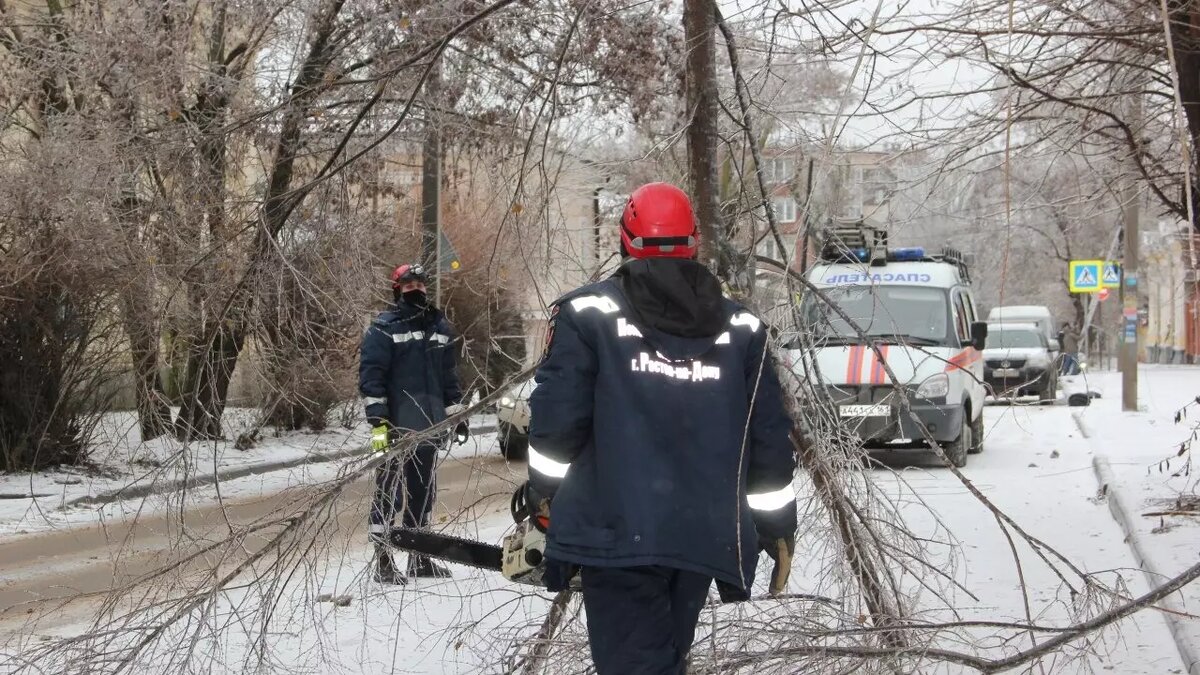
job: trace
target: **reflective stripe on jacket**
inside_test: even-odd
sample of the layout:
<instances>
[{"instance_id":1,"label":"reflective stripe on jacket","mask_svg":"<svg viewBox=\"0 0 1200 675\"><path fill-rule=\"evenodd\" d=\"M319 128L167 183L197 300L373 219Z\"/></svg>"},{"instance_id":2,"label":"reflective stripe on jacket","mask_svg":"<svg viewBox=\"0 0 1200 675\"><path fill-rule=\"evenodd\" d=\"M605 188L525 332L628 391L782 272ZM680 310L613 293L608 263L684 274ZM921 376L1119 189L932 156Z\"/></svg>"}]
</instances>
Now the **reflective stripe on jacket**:
<instances>
[{"instance_id":1,"label":"reflective stripe on jacket","mask_svg":"<svg viewBox=\"0 0 1200 675\"><path fill-rule=\"evenodd\" d=\"M449 323L440 311L421 312L401 302L394 309L381 313L368 328L362 339L359 376L359 386L368 419L374 426L382 420L402 430L423 430L445 419L447 406L458 403L462 396L456 369L456 353L458 345Z\"/></svg>"},{"instance_id":2,"label":"reflective stripe on jacket","mask_svg":"<svg viewBox=\"0 0 1200 675\"><path fill-rule=\"evenodd\" d=\"M745 591L753 580L758 549L752 506L790 512L794 530L795 501L791 486L795 462L789 435L791 425L767 348L767 330L759 319L731 301L725 301L726 329L709 338L679 338L636 323L619 284L610 279L580 289L557 301L551 343L536 376L538 385L531 396L529 467L531 484L540 495L553 496L547 556L583 565L618 567L661 565L706 574Z\"/></svg>"}]
</instances>

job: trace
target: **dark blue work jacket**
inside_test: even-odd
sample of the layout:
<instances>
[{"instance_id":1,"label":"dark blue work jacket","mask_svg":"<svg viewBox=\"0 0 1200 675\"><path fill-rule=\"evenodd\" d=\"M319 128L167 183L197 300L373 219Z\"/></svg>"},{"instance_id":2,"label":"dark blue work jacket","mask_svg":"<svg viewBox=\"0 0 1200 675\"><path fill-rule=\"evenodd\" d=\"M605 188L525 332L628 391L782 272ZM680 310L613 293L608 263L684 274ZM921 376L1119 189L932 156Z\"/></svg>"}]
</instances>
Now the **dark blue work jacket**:
<instances>
[{"instance_id":1,"label":"dark blue work jacket","mask_svg":"<svg viewBox=\"0 0 1200 675\"><path fill-rule=\"evenodd\" d=\"M530 481L537 493L552 497L546 557L575 564L610 567L661 565L705 574L748 593L760 549L746 493L774 493L786 499L794 531L795 503L791 485L796 462L789 436L791 425L767 347L767 326L735 302L718 298L713 306L726 314L713 337L678 337L634 321L630 303L617 279L608 279L576 290L555 302L550 337L531 400Z\"/></svg>"},{"instance_id":2,"label":"dark blue work jacket","mask_svg":"<svg viewBox=\"0 0 1200 675\"><path fill-rule=\"evenodd\" d=\"M423 430L446 419L446 406L458 403L462 395L456 369L457 342L448 322L440 310L421 311L401 301L393 309L381 313L367 329L362 339L359 378L359 390L365 401L366 414L372 426L384 421L401 430Z\"/></svg>"}]
</instances>

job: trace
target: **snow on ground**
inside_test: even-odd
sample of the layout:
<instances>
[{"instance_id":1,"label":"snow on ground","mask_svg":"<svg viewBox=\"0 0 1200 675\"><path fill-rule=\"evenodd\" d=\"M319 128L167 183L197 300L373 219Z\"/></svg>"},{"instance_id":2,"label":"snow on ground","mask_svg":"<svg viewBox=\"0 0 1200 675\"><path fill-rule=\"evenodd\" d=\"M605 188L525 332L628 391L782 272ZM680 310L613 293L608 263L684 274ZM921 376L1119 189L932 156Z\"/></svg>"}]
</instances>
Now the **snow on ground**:
<instances>
[{"instance_id":1,"label":"snow on ground","mask_svg":"<svg viewBox=\"0 0 1200 675\"><path fill-rule=\"evenodd\" d=\"M386 672L435 674L497 671L504 639L520 629L528 636L546 609L547 597L506 583L499 575L458 567L454 581L417 583L400 589L385 589L365 578L371 549L363 543L333 554L313 580L295 585L285 595L270 642L270 658L293 672ZM1146 582L1102 500L1090 465L1097 447L1079 433L1066 406L988 406L986 448L964 471L977 487L1032 535L1050 543L1083 570L1133 596L1148 590ZM888 467L870 471L870 478L895 501L914 533L928 540L931 559L967 589L954 591L935 579L926 578L954 598L959 618L995 621L1026 621L1021 573L1033 622L1056 627L1070 623L1078 608L1056 575L1019 542L1020 569L994 518L928 453L899 451L880 456ZM1047 672L1183 673L1179 655L1161 616L1151 610L1095 638L1096 656L1069 652L1045 663ZM802 540L791 591L831 593L829 580L817 585L825 561L815 554L822 546ZM946 635L939 646L961 650L987 650L994 657L1029 645L1026 635L1002 645L991 630L973 630L964 643ZM235 671L254 656L247 635L235 630L204 650ZM473 530L455 530L479 540L498 542L509 522L501 511L485 518ZM955 618L926 590L919 605L925 619L935 621ZM248 595L238 590L223 598L224 617L232 620ZM315 594L350 594L349 607L314 602ZM921 673L958 673L961 668L929 664ZM740 605L720 612L749 612L753 608ZM765 581L767 562L762 563L759 582ZM904 585L915 589L916 578L909 576Z\"/></svg>"},{"instance_id":2,"label":"snow on ground","mask_svg":"<svg viewBox=\"0 0 1200 675\"><path fill-rule=\"evenodd\" d=\"M1109 456L1122 478L1121 488L1137 486L1146 501L1182 489L1181 484L1159 477L1153 463L1173 452L1185 430L1171 424L1173 411L1199 392L1189 391L1195 370L1147 368L1143 374L1147 412L1119 415L1119 389L1112 374L1090 375L1088 383L1106 393L1090 407L989 405L984 454L972 456L964 473L983 493L1032 535L1052 545L1082 570L1134 597L1146 591L1147 582L1099 492L1091 461L1099 452ZM290 672L348 672L442 673L497 672L505 639L518 632L529 635L546 610L548 596L509 584L495 574L456 566L454 580L416 583L399 589L384 588L366 578L371 548L357 539L349 548L339 549L285 591L269 638L270 659ZM956 590L930 572L922 578L953 598L960 619L1026 621L1025 602L1034 623L1059 627L1070 623L1080 609L1058 577L1022 543L1016 544L1019 566L995 518L929 453L897 451L879 457L888 466L868 472L872 482L892 499L914 533L927 541L928 556L966 589ZM1045 672L1184 673L1179 654L1161 614L1147 610L1094 638L1098 655L1067 653L1045 663ZM790 591L835 594L827 572L829 544L802 538ZM247 634L236 628L202 649L213 672L238 671L258 657ZM1172 572L1195 560L1195 528L1180 517L1174 529L1153 535L1176 560ZM991 630L975 629L964 643L946 635L939 646L961 650L987 650L992 657L1029 646L1027 635L1001 645ZM509 525L503 504L474 526L455 532L496 543ZM265 490L279 487L277 481L309 481L319 476L310 472L289 477L255 477L223 484L223 490ZM252 590L226 593L220 615L234 625ZM929 590L924 590L918 608L931 621L954 619ZM1084 439L1071 415L1079 411L1100 433ZM314 600L318 592L350 595L347 608ZM494 436L483 436L467 446L474 452L494 452ZM961 668L931 665L921 673L958 673ZM306 466L303 471L335 471L336 463ZM725 615L753 610L744 605L718 611ZM904 576L905 587L918 588L916 575ZM768 571L765 561L760 568L760 584Z\"/></svg>"},{"instance_id":3,"label":"snow on ground","mask_svg":"<svg viewBox=\"0 0 1200 675\"><path fill-rule=\"evenodd\" d=\"M1090 464L1097 449L1074 427L1068 406L991 405L986 408L985 452L972 456L963 472L991 501L1031 535L1053 546L1083 571L1096 573L1101 581L1111 586L1123 585L1135 597L1148 589L1121 531L1097 496L1098 486ZM894 498L912 531L934 543L928 550L978 601L961 590L952 592L960 618L996 621L1026 621L1021 579L1023 573L1033 622L1061 626L1071 622L1072 598L1055 574L1023 543L1017 543L1020 568L995 518L947 470L940 468L932 454L897 451L879 457L895 471L875 470L872 477ZM1102 655L1067 665L1061 657L1051 664L1057 672L1087 672L1087 668L1125 673L1182 673L1179 655L1161 616L1148 611L1103 636L1097 645ZM921 606L933 610L929 620L953 620L929 591L924 591ZM974 631L977 646L998 647L994 640L982 639L994 631ZM994 654L1030 646L1025 637ZM953 553L944 542L956 540L962 547ZM955 667L921 672L960 672Z\"/></svg>"},{"instance_id":4,"label":"snow on ground","mask_svg":"<svg viewBox=\"0 0 1200 675\"><path fill-rule=\"evenodd\" d=\"M161 486L190 477L277 461L302 460L362 446L366 443L368 431L360 424L352 424L350 428L335 425L320 433L296 432L274 435L268 430L252 448L238 451L231 440L182 444L169 436L143 442L140 436L135 412L108 413L101 418L93 437L90 467L63 467L30 474L0 474L0 534L42 528L52 524L55 517L80 499L138 486ZM226 438L235 439L253 426L256 412L248 409L229 409L224 420Z\"/></svg>"},{"instance_id":5,"label":"snow on ground","mask_svg":"<svg viewBox=\"0 0 1200 675\"><path fill-rule=\"evenodd\" d=\"M507 638L527 626L526 635L532 635L549 606L548 595L533 587L513 585L495 573L452 564L454 580L413 581L401 588L384 587L366 578L369 567L369 549L365 547L340 561L335 574L325 576L316 592L352 595L352 604L342 609L323 603L315 626L302 624L300 630L272 643L275 657L286 663L306 663L317 636L328 646L322 653L323 663L310 665L309 672L371 672L448 674L495 672ZM512 524L506 513L495 515L470 528L452 528L450 532L497 544ZM227 645L233 663L237 663L247 643ZM292 596L294 610L299 602L310 601L306 592ZM233 593L228 602L235 603L240 599Z\"/></svg>"},{"instance_id":6,"label":"snow on ground","mask_svg":"<svg viewBox=\"0 0 1200 675\"><path fill-rule=\"evenodd\" d=\"M279 672L298 674L350 673L447 674L494 672L510 636L535 632L549 605L549 596L532 587L509 584L497 573L451 564L454 578L447 580L412 580L405 586L383 586L369 579L371 549L366 545L338 551L308 568L300 568L271 610L271 625L264 645L253 613L263 608L259 587L240 588L223 594L204 620L225 630L185 637L178 627L161 638L159 650L130 670L135 673L161 672L169 659L179 657L176 647L196 639L189 659L192 669L216 674L246 672L259 659L275 665ZM511 525L506 504L497 504L490 514L473 523L449 526L443 531L497 544ZM59 627L28 637L32 646L49 636L72 636L86 632L87 623ZM328 597L349 596L346 607L328 601ZM397 553L396 560L403 565L405 555Z\"/></svg>"},{"instance_id":7,"label":"snow on ground","mask_svg":"<svg viewBox=\"0 0 1200 675\"><path fill-rule=\"evenodd\" d=\"M1183 471L1190 455L1178 456L1181 444L1193 437L1193 430L1200 421L1200 405L1195 405L1200 393L1200 366L1149 366L1139 369L1139 412L1121 412L1121 376L1117 373L1093 374L1088 379L1088 387L1103 394L1091 406L1074 410L1091 443L1111 467L1114 484L1108 488L1120 494L1128 506L1127 516L1135 530L1133 534L1149 565L1161 574L1172 576L1195 564L1200 557L1200 509L1194 501L1180 509L1177 500L1195 499L1200 473ZM1178 608L1193 614L1200 614L1200 587L1194 583L1183 590L1178 598ZM1200 619L1177 621L1194 655L1200 655ZM1186 417L1175 424L1175 414L1190 402ZM1143 514L1182 511L1182 515L1147 516Z\"/></svg>"},{"instance_id":8,"label":"snow on ground","mask_svg":"<svg viewBox=\"0 0 1200 675\"><path fill-rule=\"evenodd\" d=\"M122 412L104 415L96 432L91 468L63 467L30 474L0 474L0 537L27 534L136 513L144 514L172 506L200 506L221 499L247 498L332 479L346 464L362 459L357 451L368 444L369 429L360 417L348 417L349 428L334 424L322 432L301 431L276 433L268 427L253 447L239 451L230 440L183 443L167 437L141 442L135 414ZM98 504L80 500L108 495L133 488L167 490L181 480L236 475L240 472L242 477L221 480L218 486L195 486L182 495L170 492ZM452 444L443 457L467 461L482 453L496 451L494 433L479 433L462 446ZM231 408L225 415L226 438L234 439L254 425L256 410ZM495 427L494 414L472 417L472 428ZM265 471L271 464L295 464L278 470Z\"/></svg>"}]
</instances>

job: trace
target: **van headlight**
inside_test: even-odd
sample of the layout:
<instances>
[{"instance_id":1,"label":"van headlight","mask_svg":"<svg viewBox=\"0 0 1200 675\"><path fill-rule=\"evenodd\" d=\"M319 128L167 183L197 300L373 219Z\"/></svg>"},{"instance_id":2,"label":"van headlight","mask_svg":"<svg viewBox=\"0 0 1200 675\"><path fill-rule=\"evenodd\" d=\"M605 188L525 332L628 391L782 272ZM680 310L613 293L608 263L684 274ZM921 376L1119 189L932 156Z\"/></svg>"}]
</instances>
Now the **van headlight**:
<instances>
[{"instance_id":1,"label":"van headlight","mask_svg":"<svg viewBox=\"0 0 1200 675\"><path fill-rule=\"evenodd\" d=\"M919 398L929 399L942 398L946 397L949 392L949 381L948 376L944 373L938 373L924 380L917 389L916 394Z\"/></svg>"},{"instance_id":2,"label":"van headlight","mask_svg":"<svg viewBox=\"0 0 1200 675\"><path fill-rule=\"evenodd\" d=\"M514 400L507 396L505 396L500 399L499 404L503 407L512 407L514 404Z\"/></svg>"}]
</instances>

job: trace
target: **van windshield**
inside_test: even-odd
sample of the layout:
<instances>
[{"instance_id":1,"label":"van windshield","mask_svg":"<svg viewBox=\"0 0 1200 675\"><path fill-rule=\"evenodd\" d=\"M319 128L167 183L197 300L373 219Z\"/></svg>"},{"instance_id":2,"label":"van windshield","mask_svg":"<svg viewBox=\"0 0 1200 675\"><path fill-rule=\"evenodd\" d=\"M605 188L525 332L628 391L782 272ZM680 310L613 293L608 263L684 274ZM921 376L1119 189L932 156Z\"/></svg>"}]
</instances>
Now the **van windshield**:
<instances>
[{"instance_id":1,"label":"van windshield","mask_svg":"<svg viewBox=\"0 0 1200 675\"><path fill-rule=\"evenodd\" d=\"M852 320L855 326L851 326L837 313L812 293L807 293L802 308L806 323L814 333L815 341L858 341L856 328L867 336L928 345L945 345L949 339L947 295L944 289L901 285L878 285L874 286L840 286L823 289L823 293Z\"/></svg>"},{"instance_id":2,"label":"van windshield","mask_svg":"<svg viewBox=\"0 0 1200 675\"><path fill-rule=\"evenodd\" d=\"M1042 346L1040 334L1035 331L1027 329L1015 329L998 327L994 323L990 328L986 342L988 348L1002 348L1006 349L1019 348L1037 348Z\"/></svg>"}]
</instances>

